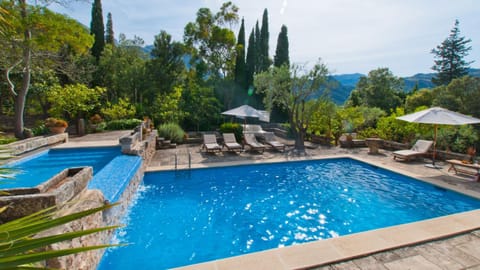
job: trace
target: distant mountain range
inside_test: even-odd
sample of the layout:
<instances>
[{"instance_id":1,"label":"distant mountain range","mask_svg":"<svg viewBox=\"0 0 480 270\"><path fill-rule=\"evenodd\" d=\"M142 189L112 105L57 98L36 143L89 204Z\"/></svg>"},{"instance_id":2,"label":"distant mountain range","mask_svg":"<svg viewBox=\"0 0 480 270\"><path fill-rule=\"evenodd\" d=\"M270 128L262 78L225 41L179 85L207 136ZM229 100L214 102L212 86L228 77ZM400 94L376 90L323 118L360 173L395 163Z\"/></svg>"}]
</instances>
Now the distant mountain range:
<instances>
[{"instance_id":1,"label":"distant mountain range","mask_svg":"<svg viewBox=\"0 0 480 270\"><path fill-rule=\"evenodd\" d=\"M358 73L348 74L332 75L331 80L338 83L338 86L333 88L331 91L331 96L333 100L336 104L343 104L349 97L351 92L355 87L361 77L366 75ZM430 81L435 75L435 73L420 73L412 76L403 78L405 83L404 92L410 92L417 85L418 89L427 88L433 88L434 84ZM469 69L469 76L480 77L480 69Z\"/></svg>"}]
</instances>

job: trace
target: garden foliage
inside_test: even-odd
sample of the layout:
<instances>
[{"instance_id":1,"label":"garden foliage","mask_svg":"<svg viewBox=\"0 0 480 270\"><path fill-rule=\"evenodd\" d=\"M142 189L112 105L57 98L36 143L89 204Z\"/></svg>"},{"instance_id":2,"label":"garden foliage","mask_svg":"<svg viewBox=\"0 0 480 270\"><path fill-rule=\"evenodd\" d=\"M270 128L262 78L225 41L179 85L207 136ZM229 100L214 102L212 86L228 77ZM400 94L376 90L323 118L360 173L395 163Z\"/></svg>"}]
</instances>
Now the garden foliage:
<instances>
[{"instance_id":1,"label":"garden foliage","mask_svg":"<svg viewBox=\"0 0 480 270\"><path fill-rule=\"evenodd\" d=\"M173 143L182 143L185 137L185 133L181 127L177 124L173 123L166 123L168 124L163 124L159 126L158 127L158 136L161 137L166 138L164 139L169 140Z\"/></svg>"}]
</instances>

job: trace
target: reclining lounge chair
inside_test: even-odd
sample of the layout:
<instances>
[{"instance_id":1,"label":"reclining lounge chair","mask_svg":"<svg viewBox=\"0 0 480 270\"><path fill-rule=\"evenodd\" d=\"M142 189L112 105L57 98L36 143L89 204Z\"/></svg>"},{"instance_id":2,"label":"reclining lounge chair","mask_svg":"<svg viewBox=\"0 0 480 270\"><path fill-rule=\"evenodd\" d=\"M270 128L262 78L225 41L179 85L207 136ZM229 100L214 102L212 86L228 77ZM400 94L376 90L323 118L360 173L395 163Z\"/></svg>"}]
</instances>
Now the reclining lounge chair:
<instances>
[{"instance_id":1,"label":"reclining lounge chair","mask_svg":"<svg viewBox=\"0 0 480 270\"><path fill-rule=\"evenodd\" d=\"M266 144L279 151L285 151L285 144L282 143L276 140L274 135L272 132L268 132L263 134L265 141Z\"/></svg>"},{"instance_id":2,"label":"reclining lounge chair","mask_svg":"<svg viewBox=\"0 0 480 270\"><path fill-rule=\"evenodd\" d=\"M224 141L222 147L225 147L229 150L227 151L235 152L239 152L243 151L243 147L237 142L234 134L232 133L224 133L223 136Z\"/></svg>"},{"instance_id":3,"label":"reclining lounge chair","mask_svg":"<svg viewBox=\"0 0 480 270\"><path fill-rule=\"evenodd\" d=\"M216 136L213 134L204 134L203 136L203 140L202 149L205 149L207 153L208 152L212 152L221 151L221 147L218 144L216 140Z\"/></svg>"},{"instance_id":4,"label":"reclining lounge chair","mask_svg":"<svg viewBox=\"0 0 480 270\"><path fill-rule=\"evenodd\" d=\"M411 149L407 150L401 150L393 152L394 160L399 159L406 160L404 161L408 161L410 160L426 154L432 145L433 143L432 141L424 140L417 140L417 142L413 145Z\"/></svg>"},{"instance_id":5,"label":"reclining lounge chair","mask_svg":"<svg viewBox=\"0 0 480 270\"><path fill-rule=\"evenodd\" d=\"M244 136L245 145L248 145L250 148L250 150L254 150L263 153L265 148L265 145L262 144L257 141L254 134L249 133L245 133Z\"/></svg>"},{"instance_id":6,"label":"reclining lounge chair","mask_svg":"<svg viewBox=\"0 0 480 270\"><path fill-rule=\"evenodd\" d=\"M267 131L263 130L261 126L262 125L247 124L249 125L244 125L243 133L245 134L247 133L254 134L259 136L264 134L268 132Z\"/></svg>"}]
</instances>

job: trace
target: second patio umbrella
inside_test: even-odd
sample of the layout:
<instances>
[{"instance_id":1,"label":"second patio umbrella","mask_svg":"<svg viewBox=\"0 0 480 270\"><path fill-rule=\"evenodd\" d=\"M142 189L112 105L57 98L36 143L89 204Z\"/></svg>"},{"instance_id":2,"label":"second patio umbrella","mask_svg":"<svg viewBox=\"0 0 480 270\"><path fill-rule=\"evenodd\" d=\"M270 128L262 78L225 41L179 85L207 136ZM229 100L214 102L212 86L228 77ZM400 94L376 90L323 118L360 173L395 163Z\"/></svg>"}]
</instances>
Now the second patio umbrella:
<instances>
[{"instance_id":1,"label":"second patio umbrella","mask_svg":"<svg viewBox=\"0 0 480 270\"><path fill-rule=\"evenodd\" d=\"M269 122L269 113L265 111L258 110L248 105L243 105L238 107L221 113L221 114L226 115L234 116L242 119L246 119L247 117L258 118L262 121L267 122Z\"/></svg>"},{"instance_id":2,"label":"second patio umbrella","mask_svg":"<svg viewBox=\"0 0 480 270\"><path fill-rule=\"evenodd\" d=\"M455 112L439 107L435 107L424 110L410 114L399 117L396 119L403 120L409 122L415 123L434 124L434 139L433 146L432 163L433 167L437 168L435 164L436 145L437 133L437 129L439 124L444 125L456 125L473 124L480 123L480 119L465 115Z\"/></svg>"}]
</instances>

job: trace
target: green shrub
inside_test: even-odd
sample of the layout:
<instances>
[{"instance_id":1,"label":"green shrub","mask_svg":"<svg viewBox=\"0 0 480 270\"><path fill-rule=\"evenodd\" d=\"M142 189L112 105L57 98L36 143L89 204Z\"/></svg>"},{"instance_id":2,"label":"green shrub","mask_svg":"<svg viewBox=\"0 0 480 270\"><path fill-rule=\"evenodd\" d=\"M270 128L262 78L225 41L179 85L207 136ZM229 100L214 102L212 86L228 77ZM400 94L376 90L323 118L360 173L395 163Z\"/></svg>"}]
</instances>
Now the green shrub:
<instances>
[{"instance_id":1,"label":"green shrub","mask_svg":"<svg viewBox=\"0 0 480 270\"><path fill-rule=\"evenodd\" d=\"M157 128L158 132L158 136L161 137L166 138L164 139L169 140L174 143L179 143L183 142L184 137L185 133L181 127L177 124L171 123L166 123L168 124L163 124L161 125Z\"/></svg>"},{"instance_id":2,"label":"green shrub","mask_svg":"<svg viewBox=\"0 0 480 270\"><path fill-rule=\"evenodd\" d=\"M220 132L223 133L234 133L236 139L239 143L243 138L243 127L241 124L235 123L225 123L220 126Z\"/></svg>"},{"instance_id":3,"label":"green shrub","mask_svg":"<svg viewBox=\"0 0 480 270\"><path fill-rule=\"evenodd\" d=\"M89 133L98 133L102 132L106 129L107 125L107 123L106 122L102 122L97 124L91 125L89 125L88 130Z\"/></svg>"},{"instance_id":4,"label":"green shrub","mask_svg":"<svg viewBox=\"0 0 480 270\"><path fill-rule=\"evenodd\" d=\"M14 137L0 136L0 145L4 144L8 144L16 141L18 140Z\"/></svg>"},{"instance_id":5,"label":"green shrub","mask_svg":"<svg viewBox=\"0 0 480 270\"><path fill-rule=\"evenodd\" d=\"M424 124L412 123L404 121L397 119L398 116L404 115L404 110L398 107L395 112L388 116L382 117L378 119L377 126L376 130L379 137L386 140L390 140L403 143L412 143L420 138L430 140L433 136L433 129L432 125Z\"/></svg>"},{"instance_id":6,"label":"green shrub","mask_svg":"<svg viewBox=\"0 0 480 270\"><path fill-rule=\"evenodd\" d=\"M122 119L118 120L114 120L107 122L105 129L108 130L124 130L133 129L142 123L142 120L136 119Z\"/></svg>"},{"instance_id":7,"label":"green shrub","mask_svg":"<svg viewBox=\"0 0 480 270\"><path fill-rule=\"evenodd\" d=\"M45 135L49 133L49 128L44 125L46 124L40 124L35 127L31 129L34 136L40 136Z\"/></svg>"},{"instance_id":8,"label":"green shrub","mask_svg":"<svg viewBox=\"0 0 480 270\"><path fill-rule=\"evenodd\" d=\"M111 121L115 120L119 120L126 119L130 117L133 117L136 113L136 108L131 104L129 99L128 98L122 99L124 98L120 98L116 104L107 103L106 107L101 109L101 113L105 116L106 119Z\"/></svg>"},{"instance_id":9,"label":"green shrub","mask_svg":"<svg viewBox=\"0 0 480 270\"><path fill-rule=\"evenodd\" d=\"M357 134L358 138L371 138L380 137L380 134L378 130L371 127L369 127L362 130L359 130Z\"/></svg>"},{"instance_id":10,"label":"green shrub","mask_svg":"<svg viewBox=\"0 0 480 270\"><path fill-rule=\"evenodd\" d=\"M462 126L442 126L438 128L437 141L437 149L442 150L448 150L459 153L466 153L469 146L477 147L475 144L478 140L478 134L472 126L468 125ZM431 128L433 129L433 124Z\"/></svg>"}]
</instances>

